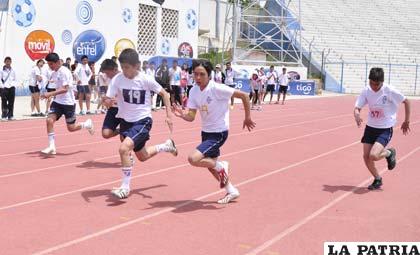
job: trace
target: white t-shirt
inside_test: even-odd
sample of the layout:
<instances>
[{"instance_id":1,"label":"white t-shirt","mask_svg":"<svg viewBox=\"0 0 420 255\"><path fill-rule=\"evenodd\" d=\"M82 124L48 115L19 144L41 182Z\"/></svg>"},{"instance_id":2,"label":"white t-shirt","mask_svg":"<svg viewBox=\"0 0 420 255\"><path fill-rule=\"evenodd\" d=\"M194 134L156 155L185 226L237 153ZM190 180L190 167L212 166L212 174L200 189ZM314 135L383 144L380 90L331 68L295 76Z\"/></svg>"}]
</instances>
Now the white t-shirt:
<instances>
[{"instance_id":1,"label":"white t-shirt","mask_svg":"<svg viewBox=\"0 0 420 255\"><path fill-rule=\"evenodd\" d=\"M266 75L267 79L267 84L270 85L275 85L275 82L277 78L277 73L275 71L271 72L269 70L269 73L268 71Z\"/></svg>"},{"instance_id":2,"label":"white t-shirt","mask_svg":"<svg viewBox=\"0 0 420 255\"><path fill-rule=\"evenodd\" d=\"M400 104L405 100L405 96L400 92L393 87L387 86L384 84L378 92L374 92L368 85L363 89L356 102L354 107L361 108L368 103L369 111L367 125L371 127L378 128L389 128L394 126L396 122L396 116L399 104Z\"/></svg>"},{"instance_id":3,"label":"white t-shirt","mask_svg":"<svg viewBox=\"0 0 420 255\"><path fill-rule=\"evenodd\" d=\"M235 71L232 69L228 70L226 70L225 77L225 84L228 85L234 85Z\"/></svg>"},{"instance_id":4,"label":"white t-shirt","mask_svg":"<svg viewBox=\"0 0 420 255\"><path fill-rule=\"evenodd\" d=\"M92 72L88 64L84 65L83 64L79 64L76 69L75 72L77 79L81 81L81 84L79 85L88 85L88 83L92 76Z\"/></svg>"},{"instance_id":5,"label":"white t-shirt","mask_svg":"<svg viewBox=\"0 0 420 255\"><path fill-rule=\"evenodd\" d=\"M207 132L221 132L225 131L229 129L229 105L230 99L235 90L231 87L219 84L211 80L206 87L202 92L199 86L194 86L190 91L187 107L191 109L195 109L200 111L202 122L202 131Z\"/></svg>"},{"instance_id":6,"label":"white t-shirt","mask_svg":"<svg viewBox=\"0 0 420 255\"><path fill-rule=\"evenodd\" d=\"M34 66L36 67L33 67L31 73L30 82L29 86L36 87L42 87L39 85L42 85L42 80L40 83L37 79L37 76L41 76L41 70L38 66Z\"/></svg>"},{"instance_id":7,"label":"white t-shirt","mask_svg":"<svg viewBox=\"0 0 420 255\"><path fill-rule=\"evenodd\" d=\"M99 72L98 77L98 86L109 86L111 80L105 73L101 72Z\"/></svg>"},{"instance_id":8,"label":"white t-shirt","mask_svg":"<svg viewBox=\"0 0 420 255\"><path fill-rule=\"evenodd\" d=\"M223 76L222 78L222 73L220 70L219 72L215 71L214 74L213 78L212 79L217 83L221 84L223 83L222 80Z\"/></svg>"},{"instance_id":9,"label":"white t-shirt","mask_svg":"<svg viewBox=\"0 0 420 255\"><path fill-rule=\"evenodd\" d=\"M178 65L175 70L172 66L169 70L170 80L170 85L173 85L180 86L181 76L181 72L182 70Z\"/></svg>"},{"instance_id":10,"label":"white t-shirt","mask_svg":"<svg viewBox=\"0 0 420 255\"><path fill-rule=\"evenodd\" d=\"M290 75L286 73L286 74L281 73L279 76L279 84L282 86L287 86L290 78Z\"/></svg>"},{"instance_id":11,"label":"white t-shirt","mask_svg":"<svg viewBox=\"0 0 420 255\"><path fill-rule=\"evenodd\" d=\"M57 90L58 90L65 86L69 86L67 92L63 94L56 95L54 99L55 102L64 105L73 105L75 104L75 100L73 91L72 87L73 81L72 75L70 71L67 67L61 66L57 71L53 72L51 76L51 80L53 80Z\"/></svg>"},{"instance_id":12,"label":"white t-shirt","mask_svg":"<svg viewBox=\"0 0 420 255\"><path fill-rule=\"evenodd\" d=\"M117 74L112 80L106 96L110 98L117 97L118 111L117 117L121 118L128 122L135 122L148 117L152 117L151 110L152 101L151 96L151 91L159 94L162 89L162 87L155 81L153 77L139 72L137 76L133 79L128 79L121 73Z\"/></svg>"},{"instance_id":13,"label":"white t-shirt","mask_svg":"<svg viewBox=\"0 0 420 255\"><path fill-rule=\"evenodd\" d=\"M15 72L12 68L10 69L0 69L0 79L6 80L4 82L0 81L0 87L5 88L10 88L15 87L16 80L16 76Z\"/></svg>"}]
</instances>

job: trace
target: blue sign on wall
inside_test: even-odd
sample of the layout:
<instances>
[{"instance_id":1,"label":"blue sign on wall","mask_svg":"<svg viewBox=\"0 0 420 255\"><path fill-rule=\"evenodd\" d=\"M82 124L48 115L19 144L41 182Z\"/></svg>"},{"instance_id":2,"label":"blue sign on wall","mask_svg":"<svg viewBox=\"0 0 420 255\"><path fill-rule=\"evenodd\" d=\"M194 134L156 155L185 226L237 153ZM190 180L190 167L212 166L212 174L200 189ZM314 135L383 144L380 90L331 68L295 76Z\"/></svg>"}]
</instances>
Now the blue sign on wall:
<instances>
[{"instance_id":1,"label":"blue sign on wall","mask_svg":"<svg viewBox=\"0 0 420 255\"><path fill-rule=\"evenodd\" d=\"M306 81L300 80L302 81L291 81L289 84L288 92L292 95L315 95L315 82L313 81ZM235 79L234 84L235 82L235 88L239 89L244 92L249 93L251 89L250 86L250 80L248 79ZM276 89L276 94L278 91L279 87L277 84Z\"/></svg>"},{"instance_id":2,"label":"blue sign on wall","mask_svg":"<svg viewBox=\"0 0 420 255\"><path fill-rule=\"evenodd\" d=\"M288 92L293 95L315 95L315 82L313 81L307 80L309 81L293 81L289 83L289 88Z\"/></svg>"},{"instance_id":3,"label":"blue sign on wall","mask_svg":"<svg viewBox=\"0 0 420 255\"><path fill-rule=\"evenodd\" d=\"M89 57L89 61L97 62L101 58L105 51L106 47L106 42L104 36L99 32L95 30L86 30L79 35L75 40L73 46L73 54L76 59L80 61L82 56L85 55Z\"/></svg>"}]
</instances>

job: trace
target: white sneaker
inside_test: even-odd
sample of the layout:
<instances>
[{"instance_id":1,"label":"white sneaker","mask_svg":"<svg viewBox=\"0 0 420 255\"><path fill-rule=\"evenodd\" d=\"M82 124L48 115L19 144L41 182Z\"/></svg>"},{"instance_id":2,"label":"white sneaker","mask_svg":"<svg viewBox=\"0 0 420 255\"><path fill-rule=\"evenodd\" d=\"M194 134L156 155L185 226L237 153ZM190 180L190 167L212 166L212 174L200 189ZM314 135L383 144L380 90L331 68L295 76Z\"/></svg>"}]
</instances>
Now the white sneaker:
<instances>
[{"instance_id":1,"label":"white sneaker","mask_svg":"<svg viewBox=\"0 0 420 255\"><path fill-rule=\"evenodd\" d=\"M5 118L1 118L1 121L7 121L9 119Z\"/></svg>"},{"instance_id":2,"label":"white sneaker","mask_svg":"<svg viewBox=\"0 0 420 255\"><path fill-rule=\"evenodd\" d=\"M227 204L232 201L236 199L240 196L240 194L238 191L234 193L227 193L223 198L218 200L217 203L220 204Z\"/></svg>"},{"instance_id":3,"label":"white sneaker","mask_svg":"<svg viewBox=\"0 0 420 255\"><path fill-rule=\"evenodd\" d=\"M173 140L172 139L168 139L165 143L166 145L169 149L168 153L169 151L172 155L177 156L178 154L178 152L175 144Z\"/></svg>"},{"instance_id":4,"label":"white sneaker","mask_svg":"<svg viewBox=\"0 0 420 255\"><path fill-rule=\"evenodd\" d=\"M130 192L130 190L125 188L120 187L118 188L114 188L111 190L111 194L120 199L124 199L128 197Z\"/></svg>"},{"instance_id":5,"label":"white sneaker","mask_svg":"<svg viewBox=\"0 0 420 255\"><path fill-rule=\"evenodd\" d=\"M93 123L91 119L87 119L84 123L84 126L88 131L92 136L94 133L94 127Z\"/></svg>"},{"instance_id":6,"label":"white sneaker","mask_svg":"<svg viewBox=\"0 0 420 255\"><path fill-rule=\"evenodd\" d=\"M41 153L48 155L56 155L56 148L54 146L50 146L41 151Z\"/></svg>"}]
</instances>

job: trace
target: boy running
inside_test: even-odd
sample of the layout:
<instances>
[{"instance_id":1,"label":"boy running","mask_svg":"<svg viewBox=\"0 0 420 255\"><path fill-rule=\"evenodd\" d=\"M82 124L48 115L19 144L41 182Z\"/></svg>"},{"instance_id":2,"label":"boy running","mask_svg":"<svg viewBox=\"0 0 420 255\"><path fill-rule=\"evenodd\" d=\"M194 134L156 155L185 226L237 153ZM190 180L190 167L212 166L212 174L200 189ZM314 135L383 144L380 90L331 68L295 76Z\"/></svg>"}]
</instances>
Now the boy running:
<instances>
[{"instance_id":1,"label":"boy running","mask_svg":"<svg viewBox=\"0 0 420 255\"><path fill-rule=\"evenodd\" d=\"M217 201L221 204L226 204L240 196L239 192L232 184L229 180L229 165L227 161L222 161L218 160L220 153L220 148L225 142L228 136L229 124L229 101L232 96L236 98L242 99L245 111L245 119L243 123L243 128L247 127L249 131L255 127L255 123L251 120L249 99L248 95L243 92L222 84L218 84L211 79L212 66L210 62L206 60L198 60L193 62L193 69L196 85L191 89L187 107L189 108L188 112L184 112L180 106L174 104L173 109L175 116L190 122L194 121L197 111L200 111L202 122L202 143L188 157L189 163L194 166L208 168L210 171L220 183L220 187L226 189L227 193L224 198Z\"/></svg>"},{"instance_id":2,"label":"boy running","mask_svg":"<svg viewBox=\"0 0 420 255\"><path fill-rule=\"evenodd\" d=\"M104 101L107 106L112 106L116 98L118 106L118 113L116 117L121 118L120 127L120 134L124 139L121 144L119 150L122 166L123 177L121 187L112 189L111 193L119 199L123 199L128 197L130 192L130 182L133 165L130 159L130 152L134 151L137 157L141 161L146 161L161 152L169 152L176 156L177 150L173 141L169 138L165 143L153 146L145 146L146 142L150 139L149 133L152 127L151 103L151 93L152 91L162 96L164 103L167 107L166 112L166 123L172 133L172 115L168 106L170 105L170 96L151 76L138 72L140 63L138 53L132 49L125 49L120 53L119 60L122 72L118 74L112 79L111 84Z\"/></svg>"},{"instance_id":3,"label":"boy running","mask_svg":"<svg viewBox=\"0 0 420 255\"><path fill-rule=\"evenodd\" d=\"M56 86L56 90L46 93L41 96L42 99L48 99L51 97L55 97L51 105L46 122L49 144L49 146L40 152L47 154L56 154L54 127L55 122L64 114L68 131L73 132L83 129L87 129L92 136L94 132L93 122L89 119L81 123L76 123L75 104L75 98L71 87L72 81L72 74L67 68L61 65L59 56L55 53L50 53L45 58L51 70L53 71L51 79Z\"/></svg>"},{"instance_id":4,"label":"boy running","mask_svg":"<svg viewBox=\"0 0 420 255\"><path fill-rule=\"evenodd\" d=\"M402 103L405 105L405 119L401 127L404 135L408 134L410 130L409 124L410 120L410 104L407 98L396 89L384 84L384 72L382 68L371 68L369 76L369 86L363 89L355 104L354 115L356 123L360 128L362 121L360 114L362 107L367 104L369 108L368 120L365 129L363 137L361 141L363 144L363 158L366 166L374 178L373 183L367 189L372 190L379 189L382 185L382 179L375 166L375 162L380 160L386 158L389 171L396 167L396 150L393 148L386 149L387 144L390 142L393 134L393 127L396 123L398 106Z\"/></svg>"}]
</instances>

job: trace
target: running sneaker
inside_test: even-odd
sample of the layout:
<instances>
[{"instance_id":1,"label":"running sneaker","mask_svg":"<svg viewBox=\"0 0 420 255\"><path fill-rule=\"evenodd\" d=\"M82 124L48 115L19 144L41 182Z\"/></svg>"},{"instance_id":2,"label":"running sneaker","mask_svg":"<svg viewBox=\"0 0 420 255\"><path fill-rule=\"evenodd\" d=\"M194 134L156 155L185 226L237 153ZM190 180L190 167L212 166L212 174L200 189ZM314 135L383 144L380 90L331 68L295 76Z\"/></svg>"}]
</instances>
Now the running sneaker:
<instances>
[{"instance_id":1,"label":"running sneaker","mask_svg":"<svg viewBox=\"0 0 420 255\"><path fill-rule=\"evenodd\" d=\"M236 199L240 196L240 193L238 192L234 192L236 193L227 193L223 198L218 200L217 203L220 204L227 204L232 201Z\"/></svg>"},{"instance_id":2,"label":"running sneaker","mask_svg":"<svg viewBox=\"0 0 420 255\"><path fill-rule=\"evenodd\" d=\"M388 170L393 170L395 168L396 164L396 150L394 148L390 148L389 150L390 152L390 156L386 157Z\"/></svg>"},{"instance_id":3,"label":"running sneaker","mask_svg":"<svg viewBox=\"0 0 420 255\"><path fill-rule=\"evenodd\" d=\"M41 153L48 155L56 155L56 148L54 146L50 146L41 151Z\"/></svg>"},{"instance_id":4,"label":"running sneaker","mask_svg":"<svg viewBox=\"0 0 420 255\"><path fill-rule=\"evenodd\" d=\"M374 190L379 189L382 185L382 178L378 179L374 179L373 183L370 185L368 187L369 190Z\"/></svg>"},{"instance_id":5,"label":"running sneaker","mask_svg":"<svg viewBox=\"0 0 420 255\"><path fill-rule=\"evenodd\" d=\"M120 199L124 199L128 197L130 192L130 190L122 187L118 187L120 188L114 188L111 190L111 194Z\"/></svg>"}]
</instances>

